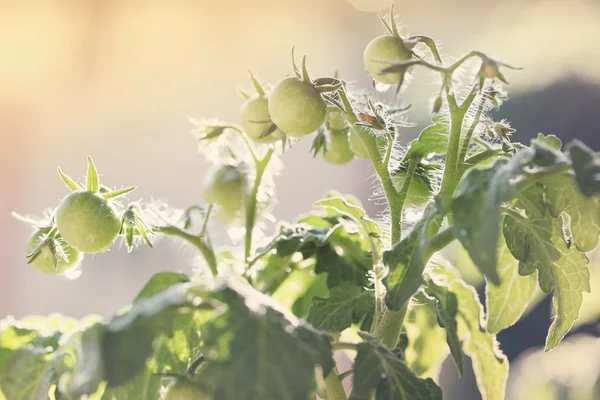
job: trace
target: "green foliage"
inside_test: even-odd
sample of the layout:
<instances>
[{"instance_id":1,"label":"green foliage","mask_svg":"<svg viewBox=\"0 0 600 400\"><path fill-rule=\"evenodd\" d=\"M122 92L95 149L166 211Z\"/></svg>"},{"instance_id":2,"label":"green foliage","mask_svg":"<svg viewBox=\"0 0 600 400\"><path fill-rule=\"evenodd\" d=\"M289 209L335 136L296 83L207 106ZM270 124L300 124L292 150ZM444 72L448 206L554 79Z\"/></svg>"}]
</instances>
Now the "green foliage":
<instances>
[{"instance_id":1,"label":"green foliage","mask_svg":"<svg viewBox=\"0 0 600 400\"><path fill-rule=\"evenodd\" d=\"M377 81L403 87L406 73L425 68L440 74L441 85L434 101L432 124L406 147L395 143L407 109L374 102L363 94L353 93L339 76L310 78L304 57L299 68L292 51L294 77L283 79L269 96L251 72L250 77L258 98L244 93L242 126L211 120L193 121L201 152L214 166L203 191L208 205L193 205L184 211L134 202L125 207L111 200L131 192L135 187L113 190L102 186L90 157L85 188L59 170L60 177L72 192L41 220L12 214L41 234L27 247L26 259L33 264L45 255L48 266L37 271L56 274L59 261L67 261L69 247L88 252L106 251L120 237L131 252L139 242L154 247L154 235L173 236L190 244L205 260L192 277L167 271L153 276L129 306L105 321L95 316L78 321L57 315L0 321L0 400L57 399L173 399L180 389L189 397L226 400L249 399L411 400L442 399L442 391L436 382L442 361L450 355L462 375L465 355L471 358L478 387L484 400L503 400L509 367L507 358L500 350L495 334L516 323L541 291L553 294L553 318L545 349L554 349L577 321L583 306L583 322L597 318L597 307L582 294L591 290L588 253L596 248L600 234L600 162L597 154L577 140L565 147L557 137L540 135L528 146L510 141L513 130L506 121L494 122L485 112L505 98L498 81L507 83L501 68L515 69L476 50L450 64L444 64L434 39L426 36L402 37L391 9L388 18L380 16L388 35L372 40L364 60ZM387 208L380 219L370 218L357 198L332 192L314 204L313 210L291 223L275 222L270 213L274 200L274 175L281 169L280 156L290 143L301 140L317 130L312 149L331 163L344 164L357 157L369 160L379 181L374 196L384 196ZM456 238L486 280L485 311L476 291L449 267L442 252ZM472 57L482 62L473 85L459 89L454 73ZM233 245L222 251L211 241L215 215L227 226ZM342 350L355 354L352 368L340 374L333 353ZM71 208L74 197L86 200L80 208ZM350 393L341 381L353 374ZM338 134L342 147L336 149L331 132Z\"/></svg>"}]
</instances>

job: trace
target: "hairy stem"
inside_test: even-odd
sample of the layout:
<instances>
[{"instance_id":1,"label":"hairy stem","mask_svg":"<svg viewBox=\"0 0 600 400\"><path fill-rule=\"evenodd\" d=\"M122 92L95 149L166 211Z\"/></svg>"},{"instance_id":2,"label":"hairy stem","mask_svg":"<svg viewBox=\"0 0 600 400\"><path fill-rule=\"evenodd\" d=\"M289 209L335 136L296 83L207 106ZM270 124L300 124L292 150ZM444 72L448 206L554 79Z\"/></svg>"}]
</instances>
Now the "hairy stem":
<instances>
[{"instance_id":1,"label":"hairy stem","mask_svg":"<svg viewBox=\"0 0 600 400\"><path fill-rule=\"evenodd\" d=\"M247 198L246 211L245 239L244 260L247 264L247 268L249 267L250 259L252 252L252 240L253 232L256 220L257 206L257 196L264 173L269 162L273 154L273 148L270 148L262 160L256 160L256 173L253 187Z\"/></svg>"},{"instance_id":2,"label":"hairy stem","mask_svg":"<svg viewBox=\"0 0 600 400\"><path fill-rule=\"evenodd\" d=\"M178 237L186 241L195 247L200 251L208 265L213 276L217 276L218 274L216 258L211 245L206 236L199 236L191 234L173 225L168 225L163 227L153 227L154 232L165 234L163 235Z\"/></svg>"},{"instance_id":3,"label":"hairy stem","mask_svg":"<svg viewBox=\"0 0 600 400\"><path fill-rule=\"evenodd\" d=\"M425 251L425 257L427 260L430 259L433 254L441 250L451 243L456 237L456 233L454 227L450 226L429 239L426 246Z\"/></svg>"},{"instance_id":4,"label":"hairy stem","mask_svg":"<svg viewBox=\"0 0 600 400\"><path fill-rule=\"evenodd\" d=\"M447 97L451 115L450 135L449 137L447 154L441 187L439 194L442 200L443 208L446 209L450 202L457 184L457 175L459 151L460 141L463 121L465 113L457 105L455 98L449 95Z\"/></svg>"}]
</instances>

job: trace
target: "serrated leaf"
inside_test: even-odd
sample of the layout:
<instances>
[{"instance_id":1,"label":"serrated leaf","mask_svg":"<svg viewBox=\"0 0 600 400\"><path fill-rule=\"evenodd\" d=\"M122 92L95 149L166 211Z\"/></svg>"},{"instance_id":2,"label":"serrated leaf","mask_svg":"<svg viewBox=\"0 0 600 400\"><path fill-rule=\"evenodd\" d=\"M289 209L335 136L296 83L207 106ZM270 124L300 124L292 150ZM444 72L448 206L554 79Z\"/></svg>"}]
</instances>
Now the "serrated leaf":
<instances>
[{"instance_id":1,"label":"serrated leaf","mask_svg":"<svg viewBox=\"0 0 600 400\"><path fill-rule=\"evenodd\" d=\"M5 372L0 375L0 386L7 399L16 400L45 399L48 397L48 392L51 386L55 381L53 374L51 363L51 357L47 355L52 351L43 348L33 347L23 347L15 350L6 366Z\"/></svg>"},{"instance_id":2,"label":"serrated leaf","mask_svg":"<svg viewBox=\"0 0 600 400\"><path fill-rule=\"evenodd\" d=\"M213 320L207 328L204 340L208 354L214 354L209 363L202 368L199 379L214 388L214 398L226 400L249 399L291 399L305 400L315 387L314 376L314 368L318 363L326 370L331 370L331 350L328 339L282 309L272 300L243 282L229 278L216 294L216 298L227 305L227 310Z\"/></svg>"},{"instance_id":3,"label":"serrated leaf","mask_svg":"<svg viewBox=\"0 0 600 400\"><path fill-rule=\"evenodd\" d=\"M515 324L521 317L535 293L536 283L536 278L535 274L524 276L519 275L519 261L515 259L508 249L502 235L498 245L498 271L501 282L499 286L490 283L486 283L486 297L488 317L487 322L487 330L491 333L497 333Z\"/></svg>"},{"instance_id":4,"label":"serrated leaf","mask_svg":"<svg viewBox=\"0 0 600 400\"><path fill-rule=\"evenodd\" d=\"M545 135L541 133L538 133L536 140L537 141L545 144L556 150L560 151L562 146L562 142L561 141L557 136L553 135Z\"/></svg>"},{"instance_id":5,"label":"serrated leaf","mask_svg":"<svg viewBox=\"0 0 600 400\"><path fill-rule=\"evenodd\" d=\"M340 332L363 319L366 316L373 313L375 308L375 301L373 291L366 291L351 282L345 282L331 289L329 298L313 298L313 303L308 315L307 320L314 327L318 330L329 332Z\"/></svg>"},{"instance_id":6,"label":"serrated leaf","mask_svg":"<svg viewBox=\"0 0 600 400\"><path fill-rule=\"evenodd\" d=\"M426 210L423 218L414 226L412 231L402 240L393 246L391 250L384 252L383 257L384 264L389 267L389 274L382 280L387 289L385 300L387 307L395 311L399 310L407 303L423 282L423 272L425 267L426 261L424 252L427 240L434 228L439 228L442 220L433 205Z\"/></svg>"},{"instance_id":7,"label":"serrated leaf","mask_svg":"<svg viewBox=\"0 0 600 400\"><path fill-rule=\"evenodd\" d=\"M454 273L446 269L437 268L431 272L429 277L437 286L446 287L448 291L454 294L458 302L458 319L459 325L458 329L463 339L463 350L471 358L478 388L484 400L504 400L505 389L508 376L509 366L508 359L500 350L495 335L485 331L484 311L475 289L456 277Z\"/></svg>"},{"instance_id":8,"label":"serrated leaf","mask_svg":"<svg viewBox=\"0 0 600 400\"><path fill-rule=\"evenodd\" d=\"M428 156L430 154L445 154L447 149L449 129L447 120L444 115L437 115L432 118L432 124L424 129L415 140L410 143L409 148L403 160L407 160L414 157L421 158Z\"/></svg>"},{"instance_id":9,"label":"serrated leaf","mask_svg":"<svg viewBox=\"0 0 600 400\"><path fill-rule=\"evenodd\" d=\"M442 363L450 352L446 343L446 335L444 329L439 326L434 302L422 296L418 301L411 303L406 317L402 327L406 330L407 345L403 352L407 365L418 375L422 377L430 377L434 379L438 377Z\"/></svg>"},{"instance_id":10,"label":"serrated leaf","mask_svg":"<svg viewBox=\"0 0 600 400\"><path fill-rule=\"evenodd\" d=\"M434 280L428 280L425 289L425 293L435 299L435 309L437 316L437 322L440 327L445 329L445 337L448 348L454 360L459 376L462 376L464 368L464 360L462 346L458 333L458 300L455 294L449 290L446 286L438 285Z\"/></svg>"},{"instance_id":11,"label":"serrated leaf","mask_svg":"<svg viewBox=\"0 0 600 400\"><path fill-rule=\"evenodd\" d=\"M546 185L546 198L549 211L553 217L559 217L563 211L570 216L566 222L572 234L574 243L579 250L584 252L593 250L597 246L600 234L600 199L596 197L585 197L579 190L574 179L570 176L564 175L556 175L543 180Z\"/></svg>"},{"instance_id":12,"label":"serrated leaf","mask_svg":"<svg viewBox=\"0 0 600 400\"><path fill-rule=\"evenodd\" d=\"M502 216L501 207L503 203L511 199L513 195L509 181L517 174L533 154L528 148L519 152L509 161L502 159L496 161L490 168L481 170L473 169L468 173L454 197L452 204L452 210L456 235L475 264L486 278L494 284L499 285L500 281L497 269L497 245L500 233L499 229Z\"/></svg>"},{"instance_id":13,"label":"serrated leaf","mask_svg":"<svg viewBox=\"0 0 600 400\"><path fill-rule=\"evenodd\" d=\"M92 393L96 390L101 381L106 380L108 388L119 386L134 378L144 370L147 361L155 347L155 339L162 333L172 334L174 319L182 313L192 313L194 308L200 306L199 298L192 284L178 284L151 297L141 299L134 303L129 311L115 317L105 324L97 324L87 329L83 334L81 349L69 388L69 392L76 396Z\"/></svg>"},{"instance_id":14,"label":"serrated leaf","mask_svg":"<svg viewBox=\"0 0 600 400\"><path fill-rule=\"evenodd\" d=\"M588 259L586 255L574 248L568 248L563 237L561 219L552 217L527 219L523 217L517 218L511 215L504 218L504 234L509 249L515 258L520 259L519 270L520 275L528 275L538 270L538 281L541 289L546 293L553 292L553 321L546 340L546 350L551 350L557 345L570 329L573 323L577 318L582 302L582 293L590 290L589 282Z\"/></svg>"},{"instance_id":15,"label":"serrated leaf","mask_svg":"<svg viewBox=\"0 0 600 400\"><path fill-rule=\"evenodd\" d=\"M382 233L381 227L367 216L359 201L349 196L342 196L333 192L326 198L315 203L315 207L323 207L333 210L341 215L349 217L355 220L357 224L361 227L366 236L374 238L373 234L380 236Z\"/></svg>"},{"instance_id":16,"label":"serrated leaf","mask_svg":"<svg viewBox=\"0 0 600 400\"><path fill-rule=\"evenodd\" d=\"M354 380L352 394L349 400L366 400L371 399L372 393L375 392L375 400L399 399L408 400L442 400L442 391L431 378L423 379L418 377L397 354L388 349L371 336L361 332L364 341L357 345L357 354L353 368L354 374Z\"/></svg>"},{"instance_id":17,"label":"serrated leaf","mask_svg":"<svg viewBox=\"0 0 600 400\"><path fill-rule=\"evenodd\" d=\"M590 197L596 194L600 193L600 161L594 152L584 144L578 140L573 140L567 147L575 174L575 179L581 192L586 196Z\"/></svg>"}]
</instances>

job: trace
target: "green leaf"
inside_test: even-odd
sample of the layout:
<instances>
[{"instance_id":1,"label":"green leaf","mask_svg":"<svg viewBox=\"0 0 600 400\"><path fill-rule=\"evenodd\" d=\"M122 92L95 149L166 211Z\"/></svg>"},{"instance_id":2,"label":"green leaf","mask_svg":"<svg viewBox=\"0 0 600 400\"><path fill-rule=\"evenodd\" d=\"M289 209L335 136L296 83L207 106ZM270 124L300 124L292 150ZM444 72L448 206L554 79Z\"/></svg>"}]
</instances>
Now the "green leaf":
<instances>
[{"instance_id":1,"label":"green leaf","mask_svg":"<svg viewBox=\"0 0 600 400\"><path fill-rule=\"evenodd\" d=\"M448 347L446 343L446 334L443 328L439 327L435 306L435 302L423 296L419 297L418 301L411 302L408 313L405 319L403 326L406 332L407 342L407 346L403 352L407 365L418 375L422 377L430 377L434 379L439 375L441 365L449 353ZM459 348L462 353L462 350L459 342Z\"/></svg>"},{"instance_id":2,"label":"green leaf","mask_svg":"<svg viewBox=\"0 0 600 400\"><path fill-rule=\"evenodd\" d=\"M151 297L158 294L179 283L185 283L190 281L190 278L185 274L173 272L160 272L155 274L154 274L142 289L135 298L134 302Z\"/></svg>"},{"instance_id":3,"label":"green leaf","mask_svg":"<svg viewBox=\"0 0 600 400\"><path fill-rule=\"evenodd\" d=\"M437 115L432 118L432 124L424 129L420 134L418 138L410 143L409 148L403 160L407 160L414 157L423 158L431 154L444 154L447 149L449 128L447 120L444 115Z\"/></svg>"},{"instance_id":4,"label":"green leaf","mask_svg":"<svg viewBox=\"0 0 600 400\"><path fill-rule=\"evenodd\" d=\"M431 400L442 399L442 391L431 378L423 379L418 377L395 352L388 349L371 336L361 333L364 341L357 345L357 354L353 368L354 374L354 381L352 393L350 400L369 400L374 391L376 400L401 399L406 400Z\"/></svg>"},{"instance_id":5,"label":"green leaf","mask_svg":"<svg viewBox=\"0 0 600 400\"><path fill-rule=\"evenodd\" d=\"M511 199L513 195L510 184L510 179L514 177L531 157L532 153L528 148L519 152L509 161L502 159L496 161L491 168L482 170L472 169L465 177L453 200L452 210L457 237L469 254L475 264L486 278L494 284L499 285L500 281L497 269L497 247L502 216L501 207L503 203Z\"/></svg>"},{"instance_id":6,"label":"green leaf","mask_svg":"<svg viewBox=\"0 0 600 400\"><path fill-rule=\"evenodd\" d=\"M570 176L564 175L556 175L543 180L546 185L546 198L548 205L548 209L553 217L558 217L564 212L570 217L563 222L570 229L574 243L579 250L584 252L593 250L597 246L600 234L600 199L596 197L585 197L579 190L574 179Z\"/></svg>"},{"instance_id":7,"label":"green leaf","mask_svg":"<svg viewBox=\"0 0 600 400\"><path fill-rule=\"evenodd\" d=\"M65 174L63 172L60 167L59 168L58 166L57 171L60 177L68 188L72 190L82 190L83 188L77 184L74 180Z\"/></svg>"},{"instance_id":8,"label":"green leaf","mask_svg":"<svg viewBox=\"0 0 600 400\"><path fill-rule=\"evenodd\" d=\"M119 197L129 193L133 191L138 187L134 186L131 186L133 187L129 187L106 192L101 194L106 200L111 199Z\"/></svg>"},{"instance_id":9,"label":"green leaf","mask_svg":"<svg viewBox=\"0 0 600 400\"><path fill-rule=\"evenodd\" d=\"M561 141L557 136L553 135L545 135L541 133L538 133L538 135L536 139L536 141L543 143L547 145L555 150L560 151L562 146L562 142Z\"/></svg>"},{"instance_id":10,"label":"green leaf","mask_svg":"<svg viewBox=\"0 0 600 400\"><path fill-rule=\"evenodd\" d=\"M575 174L575 179L581 192L587 197L590 197L600 192L600 162L597 156L591 149L581 142L577 140L573 140L567 147Z\"/></svg>"},{"instance_id":11,"label":"green leaf","mask_svg":"<svg viewBox=\"0 0 600 400\"><path fill-rule=\"evenodd\" d=\"M359 254L354 255L350 252L356 251L356 242L340 242L340 244L331 243L317 249L316 255L315 274L327 273L327 287L332 288L341 284L344 282L349 281L361 286L365 286L369 285L368 274L372 265L372 261L368 255L363 252L358 252Z\"/></svg>"},{"instance_id":12,"label":"green leaf","mask_svg":"<svg viewBox=\"0 0 600 400\"><path fill-rule=\"evenodd\" d=\"M352 197L347 195L343 196L336 193L330 193L328 197L315 203L315 207L323 207L333 211L341 215L351 218L361 227L363 232L366 237L373 238L373 242L382 235L381 227L367 216L359 201Z\"/></svg>"},{"instance_id":13,"label":"green leaf","mask_svg":"<svg viewBox=\"0 0 600 400\"><path fill-rule=\"evenodd\" d=\"M51 360L51 356L47 355L53 351L42 348L34 347L23 347L15 350L6 366L6 371L0 377L0 386L7 399L16 400L44 399L48 398L48 392L52 384L56 382L52 369Z\"/></svg>"},{"instance_id":14,"label":"green leaf","mask_svg":"<svg viewBox=\"0 0 600 400\"><path fill-rule=\"evenodd\" d=\"M204 339L206 351L211 360L201 369L199 380L214 388L214 397L225 400L252 399L291 399L306 400L315 387L314 374L315 365L320 364L327 373L332 367L331 347L328 339L280 308L273 300L252 288L246 283L230 277L217 291L216 298L227 305L227 310L208 324Z\"/></svg>"},{"instance_id":15,"label":"green leaf","mask_svg":"<svg viewBox=\"0 0 600 400\"><path fill-rule=\"evenodd\" d=\"M393 246L391 250L384 252L383 257L384 264L389 267L389 273L383 280L387 290L385 300L387 307L395 311L399 310L407 303L423 282L423 272L426 264L425 249L426 244L431 232L440 226L441 220L433 203L425 212L424 217L414 226L412 231L402 240Z\"/></svg>"},{"instance_id":16,"label":"green leaf","mask_svg":"<svg viewBox=\"0 0 600 400\"><path fill-rule=\"evenodd\" d=\"M463 337L463 350L471 358L478 387L483 400L504 400L504 396L509 367L508 358L500 351L495 335L490 333L485 330L484 312L475 289L456 277L454 273L446 269L437 268L430 273L429 277L437 286L446 287L448 291L454 294L458 302L459 331Z\"/></svg>"},{"instance_id":17,"label":"green leaf","mask_svg":"<svg viewBox=\"0 0 600 400\"><path fill-rule=\"evenodd\" d=\"M510 251L520 262L518 271L522 275L529 275L537 270L540 288L546 293L553 292L553 321L546 342L546 350L550 350L557 346L577 318L582 302L582 293L590 291L589 281L588 260L585 254L573 248L568 248L563 236L561 219L553 218L549 215L545 218L534 218L528 219L511 214L504 219L504 234Z\"/></svg>"},{"instance_id":18,"label":"green leaf","mask_svg":"<svg viewBox=\"0 0 600 400\"><path fill-rule=\"evenodd\" d=\"M439 285L434 281L429 279L425 288L425 293L435 299L435 308L437 315L437 322L440 327L445 329L446 333L446 342L456 365L459 376L462 376L464 368L464 360L462 346L458 333L458 300L456 295L443 285Z\"/></svg>"},{"instance_id":19,"label":"green leaf","mask_svg":"<svg viewBox=\"0 0 600 400\"><path fill-rule=\"evenodd\" d=\"M513 257L508 248L502 235L498 245L498 271L502 285L497 286L488 282L486 285L486 298L488 315L487 326L488 333L497 333L513 325L519 320L526 309L535 292L536 284L536 278L535 274L524 276L519 275L519 261Z\"/></svg>"},{"instance_id":20,"label":"green leaf","mask_svg":"<svg viewBox=\"0 0 600 400\"><path fill-rule=\"evenodd\" d=\"M107 323L94 325L86 330L83 335L81 349L69 388L69 392L76 396L93 393L97 388L101 381L106 380L108 389L125 383L136 377L146 367L146 362L155 349L155 339L162 333L172 334L174 322L178 315L193 312L195 307L200 307L200 289L190 284L178 284L151 297L141 299L134 303L129 311L115 317Z\"/></svg>"},{"instance_id":21,"label":"green leaf","mask_svg":"<svg viewBox=\"0 0 600 400\"><path fill-rule=\"evenodd\" d=\"M318 330L338 333L351 326L352 323L357 323L366 316L373 313L375 308L375 299L372 291L366 291L350 282L345 282L331 289L329 298L313 298L313 304L309 312L307 320L310 323Z\"/></svg>"}]
</instances>

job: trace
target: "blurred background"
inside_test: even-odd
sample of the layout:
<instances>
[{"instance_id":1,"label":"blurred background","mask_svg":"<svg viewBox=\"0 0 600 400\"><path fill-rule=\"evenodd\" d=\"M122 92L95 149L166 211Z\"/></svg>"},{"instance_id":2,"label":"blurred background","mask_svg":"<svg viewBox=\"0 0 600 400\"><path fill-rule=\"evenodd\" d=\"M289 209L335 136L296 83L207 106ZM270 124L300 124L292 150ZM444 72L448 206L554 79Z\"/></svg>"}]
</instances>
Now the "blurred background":
<instances>
[{"instance_id":1,"label":"blurred background","mask_svg":"<svg viewBox=\"0 0 600 400\"><path fill-rule=\"evenodd\" d=\"M374 11L390 6L388 0L47 0L0 0L0 238L0 317L59 312L78 317L94 312L107 316L129 302L153 273L164 270L191 271L194 254L165 239L153 249L141 248L128 255L123 246L116 246L111 252L85 259L82 277L74 281L36 274L26 267L24 247L30 228L10 218L10 211L38 215L46 206L55 206L67 191L54 170L59 165L73 177L83 179L87 155L92 155L106 185L138 185L133 199L159 199L181 208L201 201L201 179L208 165L197 153L187 116L215 118L237 122L242 99L237 92L238 85L247 85L247 69L251 67L262 81L273 83L291 72L290 53L294 44L299 54L307 54L313 76L332 75L335 70L359 87L370 88L371 82L362 65L362 50L371 39L384 32ZM512 122L517 140L527 141L539 132L558 135L564 141L577 137L596 149L600 148L600 50L600 2L596 0L402 0L395 3L405 33L431 35L442 43L443 54L450 59L475 48L525 70L508 72L510 101L495 116ZM368 202L372 173L367 164L358 160L345 167L333 166L309 155L310 142L305 140L284 155L285 168L278 180L278 200L275 216L290 221L330 189L351 193ZM549 301L545 300L523 321L499 336L504 351L513 359L543 343L549 322ZM408 116L419 126L401 132L403 141L413 139L428 120L429 99L436 91L429 74L417 77L406 94L413 106ZM455 382L452 369L441 377L451 399L478 399L477 395L464 393L469 376ZM597 321L592 320L578 329L598 337Z\"/></svg>"}]
</instances>

